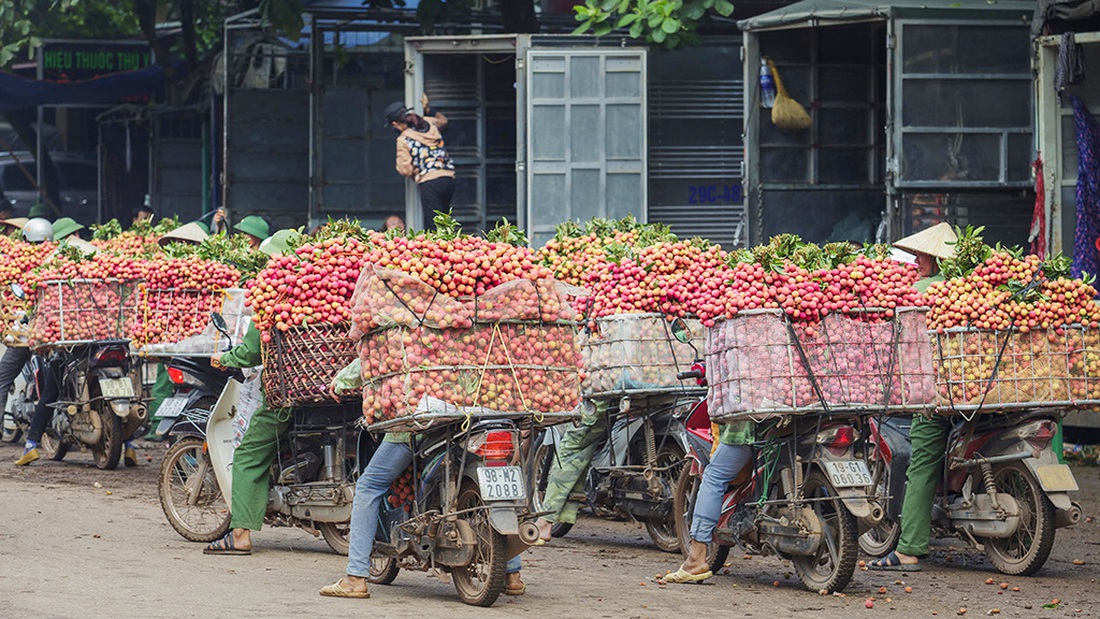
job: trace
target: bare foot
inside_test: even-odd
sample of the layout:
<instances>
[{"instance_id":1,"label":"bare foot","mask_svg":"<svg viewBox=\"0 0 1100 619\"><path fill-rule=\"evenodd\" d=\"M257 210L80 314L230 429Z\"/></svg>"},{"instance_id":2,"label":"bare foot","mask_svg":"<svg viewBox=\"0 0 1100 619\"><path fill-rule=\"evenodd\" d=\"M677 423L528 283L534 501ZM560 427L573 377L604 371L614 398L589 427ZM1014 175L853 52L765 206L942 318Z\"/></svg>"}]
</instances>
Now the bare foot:
<instances>
[{"instance_id":1,"label":"bare foot","mask_svg":"<svg viewBox=\"0 0 1100 619\"><path fill-rule=\"evenodd\" d=\"M250 530L246 529L233 529L232 531L234 547L240 550L250 550L251 548Z\"/></svg>"},{"instance_id":2,"label":"bare foot","mask_svg":"<svg viewBox=\"0 0 1100 619\"><path fill-rule=\"evenodd\" d=\"M552 537L552 523L540 517L535 523L539 530L539 538L544 541L550 541Z\"/></svg>"},{"instance_id":3,"label":"bare foot","mask_svg":"<svg viewBox=\"0 0 1100 619\"><path fill-rule=\"evenodd\" d=\"M347 575L340 580L340 584L343 589L353 592L366 592L368 588L366 579L362 577Z\"/></svg>"}]
</instances>

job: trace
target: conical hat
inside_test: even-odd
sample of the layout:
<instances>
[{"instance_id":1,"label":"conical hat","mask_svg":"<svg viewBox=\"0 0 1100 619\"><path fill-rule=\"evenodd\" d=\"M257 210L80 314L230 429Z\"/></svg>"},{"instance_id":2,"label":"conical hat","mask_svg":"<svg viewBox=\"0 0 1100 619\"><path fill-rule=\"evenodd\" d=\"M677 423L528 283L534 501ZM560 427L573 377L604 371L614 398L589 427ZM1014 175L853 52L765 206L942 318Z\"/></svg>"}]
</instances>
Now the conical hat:
<instances>
[{"instance_id":1,"label":"conical hat","mask_svg":"<svg viewBox=\"0 0 1100 619\"><path fill-rule=\"evenodd\" d=\"M0 225L9 225L15 228L22 229L23 225L30 219L23 217L16 217L4 220L0 220Z\"/></svg>"},{"instance_id":2,"label":"conical hat","mask_svg":"<svg viewBox=\"0 0 1100 619\"><path fill-rule=\"evenodd\" d=\"M950 258L954 254L955 248L954 244L957 240L956 235L948 223L940 223L922 231L899 240L894 243L894 247L913 253L921 253L944 259Z\"/></svg>"},{"instance_id":3,"label":"conical hat","mask_svg":"<svg viewBox=\"0 0 1100 619\"><path fill-rule=\"evenodd\" d=\"M182 241L196 243L200 243L209 236L196 222L189 222L164 235L157 241L162 247L171 242L178 241Z\"/></svg>"}]
</instances>

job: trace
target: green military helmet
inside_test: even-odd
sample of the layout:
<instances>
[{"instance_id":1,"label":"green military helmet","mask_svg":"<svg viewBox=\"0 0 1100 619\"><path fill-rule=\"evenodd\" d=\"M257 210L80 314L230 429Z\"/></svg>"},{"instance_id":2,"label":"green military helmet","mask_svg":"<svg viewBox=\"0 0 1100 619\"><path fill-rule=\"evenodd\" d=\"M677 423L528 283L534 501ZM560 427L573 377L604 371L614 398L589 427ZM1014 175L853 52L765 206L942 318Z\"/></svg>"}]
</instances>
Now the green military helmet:
<instances>
[{"instance_id":1,"label":"green military helmet","mask_svg":"<svg viewBox=\"0 0 1100 619\"><path fill-rule=\"evenodd\" d=\"M86 227L69 217L63 217L53 222L53 235L55 241L59 241L76 233Z\"/></svg>"},{"instance_id":2,"label":"green military helmet","mask_svg":"<svg viewBox=\"0 0 1100 619\"><path fill-rule=\"evenodd\" d=\"M300 233L296 230L290 229L284 229L276 232L261 243L258 249L269 256L281 255L290 251L290 244L295 241L300 237Z\"/></svg>"},{"instance_id":3,"label":"green military helmet","mask_svg":"<svg viewBox=\"0 0 1100 619\"><path fill-rule=\"evenodd\" d=\"M245 217L233 227L235 231L250 235L262 241L270 236L270 231L268 223L262 218L256 215L250 215Z\"/></svg>"},{"instance_id":4,"label":"green military helmet","mask_svg":"<svg viewBox=\"0 0 1100 619\"><path fill-rule=\"evenodd\" d=\"M49 208L44 204L38 202L30 207L28 214L28 219L41 218L50 218L52 214Z\"/></svg>"}]
</instances>

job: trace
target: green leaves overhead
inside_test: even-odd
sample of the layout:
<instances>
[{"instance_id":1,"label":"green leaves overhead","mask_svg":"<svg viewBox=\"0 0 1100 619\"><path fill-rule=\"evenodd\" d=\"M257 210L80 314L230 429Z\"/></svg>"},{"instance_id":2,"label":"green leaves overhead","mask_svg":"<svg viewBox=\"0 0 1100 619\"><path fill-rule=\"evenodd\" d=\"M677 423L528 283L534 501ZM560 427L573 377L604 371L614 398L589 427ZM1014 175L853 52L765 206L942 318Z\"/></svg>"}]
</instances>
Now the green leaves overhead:
<instances>
[{"instance_id":1,"label":"green leaves overhead","mask_svg":"<svg viewBox=\"0 0 1100 619\"><path fill-rule=\"evenodd\" d=\"M603 36L613 31L626 29L631 38L640 39L672 49L686 43L695 43L699 42L698 25L708 19L710 13L722 17L729 17L733 13L734 5L726 0L587 0L584 5L574 7L579 24L573 34L582 34L590 31L597 36Z\"/></svg>"}]
</instances>

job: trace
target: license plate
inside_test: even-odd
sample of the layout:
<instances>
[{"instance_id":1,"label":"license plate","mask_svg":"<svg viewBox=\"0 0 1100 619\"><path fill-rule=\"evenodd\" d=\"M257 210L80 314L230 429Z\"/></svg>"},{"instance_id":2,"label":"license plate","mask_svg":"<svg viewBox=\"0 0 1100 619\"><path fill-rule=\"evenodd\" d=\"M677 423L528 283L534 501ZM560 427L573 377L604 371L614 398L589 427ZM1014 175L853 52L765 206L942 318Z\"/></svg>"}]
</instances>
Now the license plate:
<instances>
[{"instance_id":1,"label":"license plate","mask_svg":"<svg viewBox=\"0 0 1100 619\"><path fill-rule=\"evenodd\" d=\"M100 378L99 383L103 397L108 399L133 398L135 394L130 378Z\"/></svg>"},{"instance_id":2,"label":"license plate","mask_svg":"<svg viewBox=\"0 0 1100 619\"><path fill-rule=\"evenodd\" d=\"M1055 464L1051 465L1042 465L1036 467L1036 474L1043 490L1049 492L1078 491L1079 487L1068 465L1062 464Z\"/></svg>"},{"instance_id":3,"label":"license plate","mask_svg":"<svg viewBox=\"0 0 1100 619\"><path fill-rule=\"evenodd\" d=\"M864 461L858 460L852 461L833 461L825 462L825 468L834 487L841 488L870 486L874 481Z\"/></svg>"},{"instance_id":4,"label":"license plate","mask_svg":"<svg viewBox=\"0 0 1100 619\"><path fill-rule=\"evenodd\" d=\"M526 499L525 487L521 466L504 466L502 467L481 467L477 469L481 496L484 501L509 501Z\"/></svg>"},{"instance_id":5,"label":"license plate","mask_svg":"<svg viewBox=\"0 0 1100 619\"><path fill-rule=\"evenodd\" d=\"M186 397L174 397L165 399L155 413L156 416L162 418L176 418L181 414L188 400Z\"/></svg>"}]
</instances>

